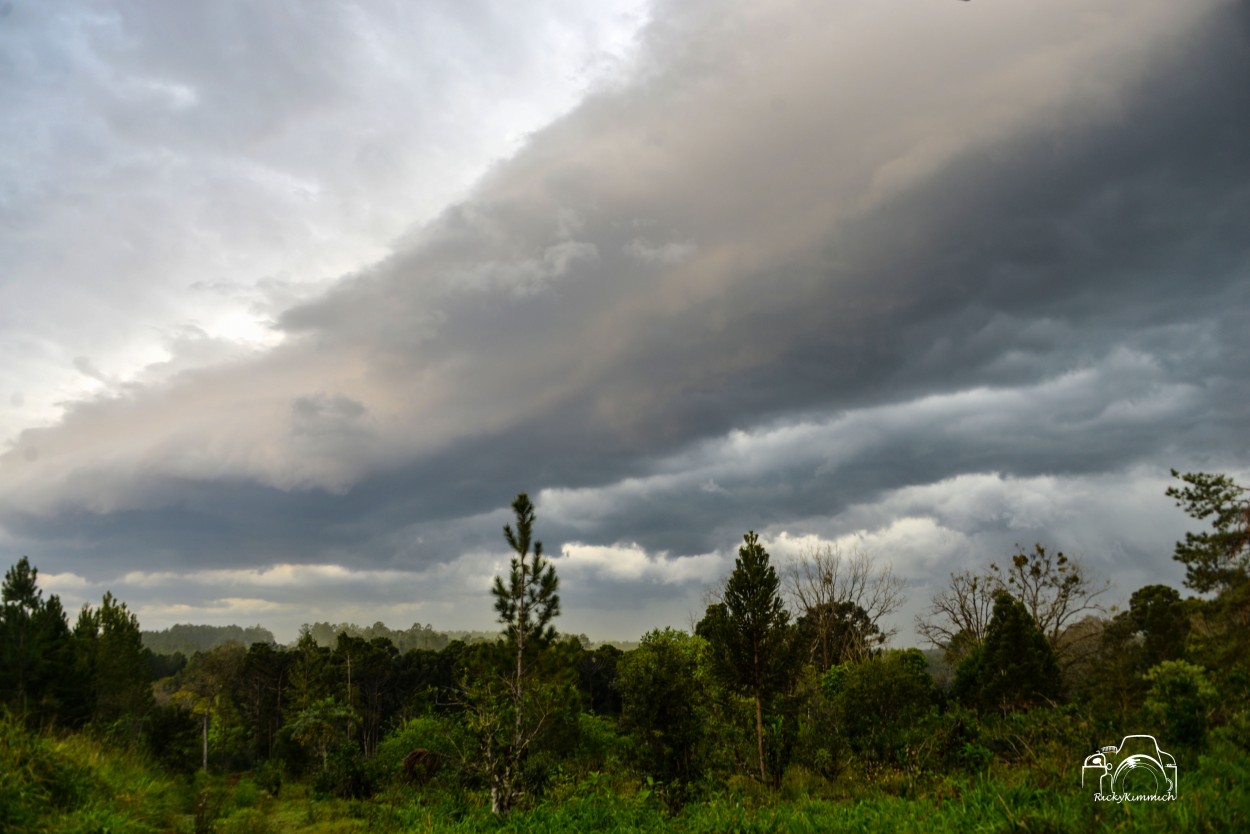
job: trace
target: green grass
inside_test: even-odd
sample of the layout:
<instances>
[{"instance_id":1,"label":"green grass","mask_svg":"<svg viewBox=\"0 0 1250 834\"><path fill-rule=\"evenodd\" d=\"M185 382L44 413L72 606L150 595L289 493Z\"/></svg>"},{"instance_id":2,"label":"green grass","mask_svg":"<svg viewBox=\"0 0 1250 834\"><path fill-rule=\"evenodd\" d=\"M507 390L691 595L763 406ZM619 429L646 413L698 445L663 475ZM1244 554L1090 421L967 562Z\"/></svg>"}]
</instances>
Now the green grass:
<instances>
[{"instance_id":1,"label":"green grass","mask_svg":"<svg viewBox=\"0 0 1250 834\"><path fill-rule=\"evenodd\" d=\"M0 831L57 834L144 834L171 831L179 824L185 794L174 781L152 771L136 758L82 735L59 737L27 733L16 721L0 716Z\"/></svg>"}]
</instances>

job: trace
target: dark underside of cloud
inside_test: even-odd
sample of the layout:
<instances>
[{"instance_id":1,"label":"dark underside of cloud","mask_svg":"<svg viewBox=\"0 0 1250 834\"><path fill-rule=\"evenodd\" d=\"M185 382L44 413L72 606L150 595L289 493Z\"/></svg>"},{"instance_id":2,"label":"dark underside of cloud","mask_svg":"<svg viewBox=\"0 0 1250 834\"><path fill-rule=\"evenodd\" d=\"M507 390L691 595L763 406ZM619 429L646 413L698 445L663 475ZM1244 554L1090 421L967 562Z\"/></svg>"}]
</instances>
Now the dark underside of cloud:
<instances>
[{"instance_id":1,"label":"dark underside of cloud","mask_svg":"<svg viewBox=\"0 0 1250 834\"><path fill-rule=\"evenodd\" d=\"M115 558L136 570L332 560L373 566L430 564L499 544L499 511L517 491L592 491L737 460L716 484L633 490L589 520L556 514L543 527L551 551L564 542L635 542L649 552L688 555L732 547L746 528L801 526L902 488L987 471L1011 477L1096 475L1144 466L1247 464L1244 434L1250 360L1250 235L1250 5L1221 5L1167 57L1123 84L1117 115L1066 128L1039 120L947 155L930 175L849 212L787 237L807 220L802 201L782 201L770 216L770 164L783 184L825 164L814 139L802 160L771 158L768 131L740 140L720 170L728 205L679 190L715 180L715 164L677 159L698 172L640 184L558 160L562 150L584 136L606 146L615 130L636 139L628 108L640 102L648 120L647 88L606 91L536 137L516 159L502 164L469 199L399 245L393 257L279 319L289 341L277 352L309 367L354 356L366 367L359 390L335 380L290 398L289 429L331 461L368 448L372 463L341 481L292 485L243 475L188 476L152 471L142 499L101 512L63 504L0 510L8 534L82 574L107 575ZM751 443L793 427L812 427L812 448L751 452ZM758 257L737 239L769 221ZM708 216L727 215L721 238Z\"/></svg>"}]
</instances>

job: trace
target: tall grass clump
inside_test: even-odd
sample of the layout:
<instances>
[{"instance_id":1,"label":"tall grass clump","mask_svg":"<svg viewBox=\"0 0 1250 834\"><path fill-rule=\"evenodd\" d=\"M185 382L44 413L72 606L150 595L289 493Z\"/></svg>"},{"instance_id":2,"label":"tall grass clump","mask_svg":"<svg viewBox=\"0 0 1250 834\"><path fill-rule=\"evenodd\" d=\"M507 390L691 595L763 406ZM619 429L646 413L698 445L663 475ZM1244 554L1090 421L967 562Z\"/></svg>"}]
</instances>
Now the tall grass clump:
<instances>
[{"instance_id":1,"label":"tall grass clump","mask_svg":"<svg viewBox=\"0 0 1250 834\"><path fill-rule=\"evenodd\" d=\"M0 715L0 832L49 832L53 834L83 831L134 832L138 834L175 830L182 800L176 786L167 778L153 773L141 761L124 751L109 750L100 743L84 735L57 736L31 732L8 714Z\"/></svg>"}]
</instances>

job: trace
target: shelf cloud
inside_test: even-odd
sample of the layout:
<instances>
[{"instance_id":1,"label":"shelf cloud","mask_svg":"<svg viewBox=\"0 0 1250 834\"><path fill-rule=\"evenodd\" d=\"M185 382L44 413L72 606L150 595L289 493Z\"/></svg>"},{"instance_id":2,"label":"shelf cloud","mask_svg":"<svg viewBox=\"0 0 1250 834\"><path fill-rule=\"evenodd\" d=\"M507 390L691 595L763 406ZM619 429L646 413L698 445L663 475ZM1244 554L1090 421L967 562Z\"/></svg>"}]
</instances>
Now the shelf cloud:
<instances>
[{"instance_id":1,"label":"shelf cloud","mask_svg":"<svg viewBox=\"0 0 1250 834\"><path fill-rule=\"evenodd\" d=\"M8 444L0 454L0 545L58 576L67 596L108 585L152 627L188 620L272 623L285 639L302 620L413 616L447 628L490 628L489 577L506 563L500 529L517 491L537 497L538 529L563 578L567 630L630 638L655 625L683 625L749 528L761 531L779 559L819 543L865 548L909 578L915 609L948 573L1041 541L1078 554L1126 595L1144 581L1180 582L1169 551L1188 523L1163 495L1170 466L1245 473L1250 246L1243 229L1250 207L1250 10L1230 0L1015 3L775 3L541 4L522 13L477 5L390 20L378 10L280 5L244 18L233 3L203 9L114 6L98 19L67 20L19 3L0 26L5 43L36 35L49 48L21 50L5 84L29 121L0 120L0 135L21 140L31 165L0 168L12 196L0 201L0 254L19 277L1 288ZM76 102L101 96L86 127L66 123ZM222 64L225 41L242 42L239 62ZM35 416L26 390L48 404Z\"/></svg>"}]
</instances>

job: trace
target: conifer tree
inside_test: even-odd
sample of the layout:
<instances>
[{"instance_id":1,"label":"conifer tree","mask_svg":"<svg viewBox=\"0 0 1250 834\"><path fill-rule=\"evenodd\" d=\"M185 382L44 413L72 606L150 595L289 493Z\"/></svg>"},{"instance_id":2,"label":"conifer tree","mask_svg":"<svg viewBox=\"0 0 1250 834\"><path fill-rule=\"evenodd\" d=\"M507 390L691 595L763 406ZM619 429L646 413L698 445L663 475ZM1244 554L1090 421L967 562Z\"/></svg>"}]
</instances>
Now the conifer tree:
<instances>
[{"instance_id":1,"label":"conifer tree","mask_svg":"<svg viewBox=\"0 0 1250 834\"><path fill-rule=\"evenodd\" d=\"M535 651L551 643L555 635L551 620L561 612L555 568L542 556L542 542L533 538L534 508L527 495L521 492L512 503L516 526L504 525L504 538L513 551L507 583L497 575L492 590L499 621L505 628L505 638L513 653L513 671L502 693L490 681L480 682L469 694L474 703L471 718L478 732L491 784L492 810L498 814L508 813L519 796L523 764L529 748L544 732L553 708L544 701L531 678L530 661Z\"/></svg>"},{"instance_id":2,"label":"conifer tree","mask_svg":"<svg viewBox=\"0 0 1250 834\"><path fill-rule=\"evenodd\" d=\"M994 609L983 645L975 649L958 668L955 683L955 692L965 701L986 709L1014 710L1057 698L1060 693L1060 674L1054 651L1026 607L1005 591L999 591L995 598Z\"/></svg>"},{"instance_id":3,"label":"conifer tree","mask_svg":"<svg viewBox=\"0 0 1250 834\"><path fill-rule=\"evenodd\" d=\"M0 594L0 703L9 703L20 716L41 721L64 720L70 713L77 682L73 672L73 658L68 623L59 598L54 594L45 600L37 585L38 570L24 556L6 572Z\"/></svg>"},{"instance_id":4,"label":"conifer tree","mask_svg":"<svg viewBox=\"0 0 1250 834\"><path fill-rule=\"evenodd\" d=\"M744 535L744 544L740 546L734 569L725 586L722 603L711 606L697 630L712 646L714 668L727 684L752 696L755 704L759 772L762 781L768 782L764 748L764 702L766 697L784 686L787 670L792 667L791 658L792 639L789 617L780 595L780 583L769 556L753 530Z\"/></svg>"},{"instance_id":5,"label":"conifer tree","mask_svg":"<svg viewBox=\"0 0 1250 834\"><path fill-rule=\"evenodd\" d=\"M1223 590L1245 583L1250 576L1250 489L1236 483L1227 475L1204 473L1187 473L1183 475L1173 469L1170 474L1186 483L1184 488L1170 487L1165 492L1191 517L1201 520L1209 519L1214 531L1197 533L1186 532L1185 541L1176 543L1174 559L1186 565L1186 586L1200 593Z\"/></svg>"},{"instance_id":6,"label":"conifer tree","mask_svg":"<svg viewBox=\"0 0 1250 834\"><path fill-rule=\"evenodd\" d=\"M553 566L542 557L542 541L533 540L534 509L527 495L520 492L512 505L516 520L516 529L510 524L504 525L504 538L515 553L510 562L509 582L506 587L502 578L497 576L492 591L500 623L504 625L507 640L515 646L516 684L518 692L522 689L525 675L525 657L527 641L551 642L556 632L550 621L559 614L558 580ZM533 546L532 557L530 553L531 542Z\"/></svg>"},{"instance_id":7,"label":"conifer tree","mask_svg":"<svg viewBox=\"0 0 1250 834\"><path fill-rule=\"evenodd\" d=\"M22 716L26 714L34 681L40 661L40 647L36 646L34 621L43 607L42 595L37 586L37 570L31 566L28 558L23 556L5 575L0 598L0 698L14 704Z\"/></svg>"},{"instance_id":8,"label":"conifer tree","mask_svg":"<svg viewBox=\"0 0 1250 834\"><path fill-rule=\"evenodd\" d=\"M94 684L95 696L95 722L103 726L110 726L122 732L123 738L137 741L141 722L153 706L148 670L148 652L143 646L138 620L125 603L119 601L107 591L95 613L98 627Z\"/></svg>"}]
</instances>

